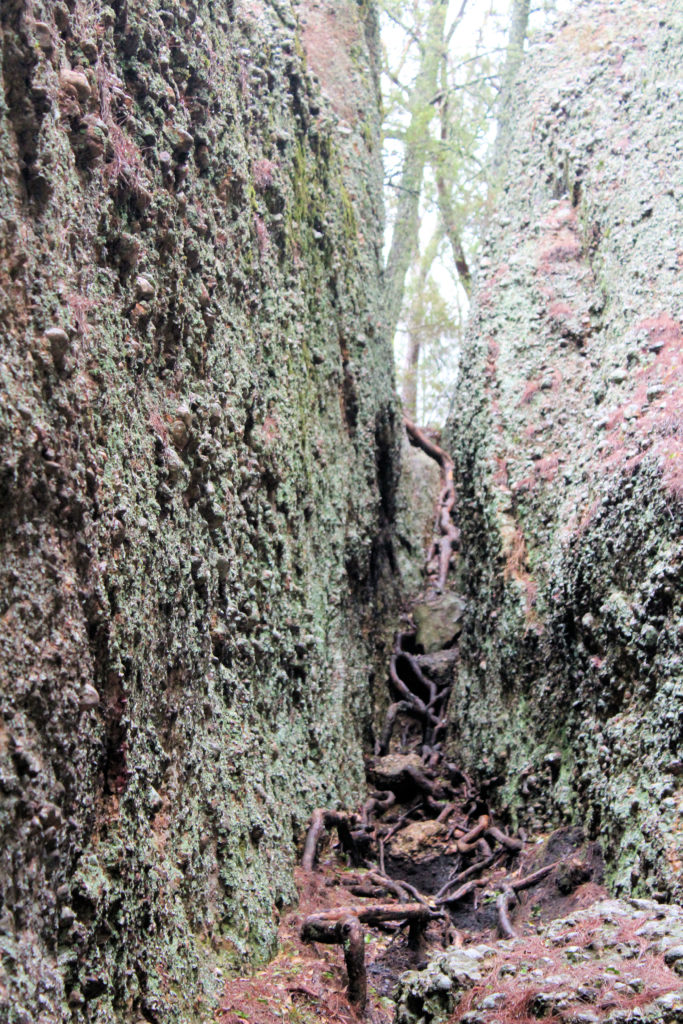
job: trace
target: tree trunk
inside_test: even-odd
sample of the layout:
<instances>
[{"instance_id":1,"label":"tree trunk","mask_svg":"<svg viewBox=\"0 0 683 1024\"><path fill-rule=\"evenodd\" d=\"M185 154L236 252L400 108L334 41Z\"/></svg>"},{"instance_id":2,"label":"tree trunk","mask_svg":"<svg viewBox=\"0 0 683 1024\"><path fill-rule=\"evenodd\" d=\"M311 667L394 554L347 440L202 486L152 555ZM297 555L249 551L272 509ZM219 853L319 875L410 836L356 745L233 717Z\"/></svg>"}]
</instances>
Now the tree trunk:
<instances>
[{"instance_id":1,"label":"tree trunk","mask_svg":"<svg viewBox=\"0 0 683 1024\"><path fill-rule=\"evenodd\" d=\"M408 315L408 346L401 394L404 414L411 420L417 420L418 373L425 313L424 292L426 281L435 258L443 230L439 227L428 244L420 262L414 297Z\"/></svg>"},{"instance_id":2,"label":"tree trunk","mask_svg":"<svg viewBox=\"0 0 683 1024\"><path fill-rule=\"evenodd\" d=\"M401 315L406 276L418 246L419 228L419 207L429 142L429 128L434 112L431 102L437 91L439 68L443 45L445 25L449 4L448 0L431 0L423 42L421 59L410 107L411 117L405 138L405 148L396 215L390 250L385 269L385 319L389 338L393 338Z\"/></svg>"}]
</instances>

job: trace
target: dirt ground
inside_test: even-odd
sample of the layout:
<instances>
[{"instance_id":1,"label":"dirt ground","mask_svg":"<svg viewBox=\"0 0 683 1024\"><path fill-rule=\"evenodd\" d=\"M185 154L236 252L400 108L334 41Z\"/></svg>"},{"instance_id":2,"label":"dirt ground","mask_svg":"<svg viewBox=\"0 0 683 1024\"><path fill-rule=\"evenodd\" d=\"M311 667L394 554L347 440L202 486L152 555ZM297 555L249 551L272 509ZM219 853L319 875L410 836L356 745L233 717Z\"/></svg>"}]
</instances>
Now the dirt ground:
<instances>
[{"instance_id":1,"label":"dirt ground","mask_svg":"<svg viewBox=\"0 0 683 1024\"><path fill-rule=\"evenodd\" d=\"M408 948L407 929L388 923L382 928L366 928L366 965L368 977L368 1003L364 1015L357 1014L346 998L346 974L341 946L302 942L299 931L306 916L340 906L356 907L362 902L349 891L348 882L362 879L364 872L347 866L336 845L328 842L316 870L309 873L298 868L296 878L300 896L299 905L284 916L280 928L280 952L268 966L250 977L228 981L218 1024L334 1024L363 1021L369 1024L391 1024L396 1008L391 996L401 972L426 966L430 956L443 950L445 946L494 942L500 938L495 902L490 895L461 901L449 912L448 921L431 924L419 951ZM593 879L602 877L602 862L594 844L586 844L579 829L562 829L547 838L541 838L515 859L512 872L504 864L487 878L487 889L494 888L502 877L526 876L546 864L562 860L562 864L531 890L520 894L520 902L511 916L516 930L531 937L539 924L583 908L605 895L605 888ZM433 855L438 858L442 851L437 848Z\"/></svg>"}]
</instances>

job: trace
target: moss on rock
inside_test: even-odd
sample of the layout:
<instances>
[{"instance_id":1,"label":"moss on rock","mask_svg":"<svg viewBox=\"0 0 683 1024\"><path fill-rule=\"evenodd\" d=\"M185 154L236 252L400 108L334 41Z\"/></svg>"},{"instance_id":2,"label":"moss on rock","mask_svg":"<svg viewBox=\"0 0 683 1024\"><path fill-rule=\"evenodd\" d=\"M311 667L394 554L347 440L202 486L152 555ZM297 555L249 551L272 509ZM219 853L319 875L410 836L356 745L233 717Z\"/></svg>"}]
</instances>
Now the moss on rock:
<instances>
[{"instance_id":1,"label":"moss on rock","mask_svg":"<svg viewBox=\"0 0 683 1024\"><path fill-rule=\"evenodd\" d=\"M618 891L681 897L681 647L681 510L683 301L679 242L683 221L680 176L682 16L673 5L596 2L579 4L549 37L534 44L518 87L508 168L482 260L457 401L447 432L460 486L464 560L462 575L469 600L451 709L453 746L498 792L497 800L515 822L537 830L551 823L580 822L603 843L613 885Z\"/></svg>"},{"instance_id":2,"label":"moss on rock","mask_svg":"<svg viewBox=\"0 0 683 1024\"><path fill-rule=\"evenodd\" d=\"M3 1019L21 1021L206 1020L223 972L264 959L274 951L279 910L294 897L291 869L298 839L313 806L355 802L363 788L362 740L372 711L370 690L397 590L391 551L398 458L391 357L380 326L377 108L373 10L345 4L342 48L354 47L354 88L368 101L344 127L312 74L297 14L289 2L215 4L209 0L92 3L10 0L0 13L3 90L0 95L0 307L4 338L0 424L0 564L2 693L0 697L0 930L3 950L0 991Z\"/></svg>"}]
</instances>

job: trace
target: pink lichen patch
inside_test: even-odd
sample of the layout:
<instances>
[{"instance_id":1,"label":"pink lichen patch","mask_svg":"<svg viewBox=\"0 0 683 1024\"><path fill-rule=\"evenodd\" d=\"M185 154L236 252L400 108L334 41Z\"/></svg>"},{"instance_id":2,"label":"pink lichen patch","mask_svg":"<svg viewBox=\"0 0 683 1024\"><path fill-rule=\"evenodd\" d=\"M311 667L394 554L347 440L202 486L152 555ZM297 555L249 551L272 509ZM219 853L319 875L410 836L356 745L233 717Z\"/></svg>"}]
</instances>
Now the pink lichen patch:
<instances>
[{"instance_id":1,"label":"pink lichen patch","mask_svg":"<svg viewBox=\"0 0 683 1024\"><path fill-rule=\"evenodd\" d=\"M305 5L302 39L308 65L318 75L323 90L337 114L351 125L355 124L364 108L363 86L355 69L351 55L363 41L362 24L359 17L354 15L351 8L347 9L328 0L318 3Z\"/></svg>"},{"instance_id":2,"label":"pink lichen patch","mask_svg":"<svg viewBox=\"0 0 683 1024\"><path fill-rule=\"evenodd\" d=\"M510 266L508 263L501 263L491 275L486 285L492 286L501 283L505 278L509 272Z\"/></svg>"},{"instance_id":3,"label":"pink lichen patch","mask_svg":"<svg viewBox=\"0 0 683 1024\"><path fill-rule=\"evenodd\" d=\"M549 483L555 479L559 468L560 458L560 452L554 452L536 461L533 467L532 473L512 484L510 489L515 494L528 493L534 490L539 482Z\"/></svg>"},{"instance_id":4,"label":"pink lichen patch","mask_svg":"<svg viewBox=\"0 0 683 1024\"><path fill-rule=\"evenodd\" d=\"M681 324L665 313L655 317L643 319L636 325L636 329L646 331L650 346L654 345L663 346L673 345L680 348L683 335Z\"/></svg>"},{"instance_id":5,"label":"pink lichen patch","mask_svg":"<svg viewBox=\"0 0 683 1024\"><path fill-rule=\"evenodd\" d=\"M564 199L551 209L548 214L544 217L541 223L546 232L558 231L569 224L573 229L577 223L577 213L575 208L571 204L568 199Z\"/></svg>"},{"instance_id":6,"label":"pink lichen patch","mask_svg":"<svg viewBox=\"0 0 683 1024\"><path fill-rule=\"evenodd\" d=\"M519 523L504 539L504 549L505 561L503 573L504 580L519 579L526 574L527 551L524 533Z\"/></svg>"},{"instance_id":7,"label":"pink lichen patch","mask_svg":"<svg viewBox=\"0 0 683 1024\"><path fill-rule=\"evenodd\" d=\"M254 224L260 256L263 258L268 252L270 248L270 240L267 227L262 217L257 214L254 217Z\"/></svg>"},{"instance_id":8,"label":"pink lichen patch","mask_svg":"<svg viewBox=\"0 0 683 1024\"><path fill-rule=\"evenodd\" d=\"M505 559L503 570L503 578L505 582L513 581L520 585L524 598L524 611L527 630L531 628L538 629L540 624L534 611L538 592L538 584L531 576L529 570L525 537L521 527L518 523L512 531L508 530L503 538L503 551Z\"/></svg>"},{"instance_id":9,"label":"pink lichen patch","mask_svg":"<svg viewBox=\"0 0 683 1024\"><path fill-rule=\"evenodd\" d=\"M541 387L541 380L538 378L533 378L526 382L522 395L519 401L519 405L525 405L530 403L533 397Z\"/></svg>"},{"instance_id":10,"label":"pink lichen patch","mask_svg":"<svg viewBox=\"0 0 683 1024\"><path fill-rule=\"evenodd\" d=\"M534 472L537 477L546 482L551 482L556 476L559 466L559 453L553 453L537 461L534 467Z\"/></svg>"},{"instance_id":11,"label":"pink lichen patch","mask_svg":"<svg viewBox=\"0 0 683 1024\"><path fill-rule=\"evenodd\" d=\"M279 426L276 418L269 414L267 415L261 428L261 435L264 441L268 444L270 444L280 436Z\"/></svg>"},{"instance_id":12,"label":"pink lichen patch","mask_svg":"<svg viewBox=\"0 0 683 1024\"><path fill-rule=\"evenodd\" d=\"M574 531L579 535L583 534L594 520L601 505L600 499L596 498L587 505Z\"/></svg>"},{"instance_id":13,"label":"pink lichen patch","mask_svg":"<svg viewBox=\"0 0 683 1024\"><path fill-rule=\"evenodd\" d=\"M606 429L609 431L613 431L623 423L624 419L624 410L623 406L612 411L609 415L606 421Z\"/></svg>"},{"instance_id":14,"label":"pink lichen patch","mask_svg":"<svg viewBox=\"0 0 683 1024\"><path fill-rule=\"evenodd\" d=\"M492 476L492 481L496 486L506 488L508 487L508 473L507 462L504 457L495 457L496 470Z\"/></svg>"},{"instance_id":15,"label":"pink lichen patch","mask_svg":"<svg viewBox=\"0 0 683 1024\"><path fill-rule=\"evenodd\" d=\"M90 327L88 320L88 315L90 311L95 305L95 301L82 294L73 292L67 298L67 302L72 312L79 334L83 337L87 337Z\"/></svg>"},{"instance_id":16,"label":"pink lichen patch","mask_svg":"<svg viewBox=\"0 0 683 1024\"><path fill-rule=\"evenodd\" d=\"M252 173L255 188L259 191L264 192L273 185L275 172L276 172L277 166L274 162L264 158L256 161L253 166Z\"/></svg>"},{"instance_id":17,"label":"pink lichen patch","mask_svg":"<svg viewBox=\"0 0 683 1024\"><path fill-rule=\"evenodd\" d=\"M164 445L167 446L169 441L167 424L165 420L157 410L151 410L148 417L148 423L153 432L157 435Z\"/></svg>"},{"instance_id":18,"label":"pink lichen patch","mask_svg":"<svg viewBox=\"0 0 683 1024\"><path fill-rule=\"evenodd\" d=\"M534 489L536 482L536 477L532 474L514 483L511 488L512 492L516 494L530 492Z\"/></svg>"},{"instance_id":19,"label":"pink lichen patch","mask_svg":"<svg viewBox=\"0 0 683 1024\"><path fill-rule=\"evenodd\" d=\"M630 137L626 135L623 135L613 140L612 146L613 152L625 153L631 148L631 141Z\"/></svg>"},{"instance_id":20,"label":"pink lichen patch","mask_svg":"<svg viewBox=\"0 0 683 1024\"><path fill-rule=\"evenodd\" d=\"M573 234L568 231L563 231L554 239L552 244L548 245L542 250L543 268L546 272L552 272L552 264L565 263L571 261L578 260L581 254L581 245L579 241Z\"/></svg>"},{"instance_id":21,"label":"pink lichen patch","mask_svg":"<svg viewBox=\"0 0 683 1024\"><path fill-rule=\"evenodd\" d=\"M638 373L638 384L633 394L627 402L613 411L606 424L611 444L603 461L605 468L632 472L647 455L658 459L663 487L678 499L683 498L683 332L680 324L669 315L665 313L639 321L635 330L647 333L648 350L656 352L653 362ZM627 429L633 438L640 440L640 451L634 456L625 443ZM624 421L630 412L628 424Z\"/></svg>"},{"instance_id":22,"label":"pink lichen patch","mask_svg":"<svg viewBox=\"0 0 683 1024\"><path fill-rule=\"evenodd\" d=\"M559 273L566 273L568 264L577 262L581 259L582 247L578 229L576 211L566 199L552 210L542 223L544 230L539 242L537 253L537 267L540 274L550 276ZM560 298L556 300L553 290L546 287L543 292L549 300L560 302Z\"/></svg>"},{"instance_id":23,"label":"pink lichen patch","mask_svg":"<svg viewBox=\"0 0 683 1024\"><path fill-rule=\"evenodd\" d=\"M510 269L508 263L502 263L491 274L487 280L483 282L479 292L478 300L480 306L489 307L493 305L495 300L496 286L503 281Z\"/></svg>"},{"instance_id":24,"label":"pink lichen patch","mask_svg":"<svg viewBox=\"0 0 683 1024\"><path fill-rule=\"evenodd\" d=\"M497 362L500 352L500 348L497 342L493 339L489 339L487 351L488 358L486 364L486 372L489 377L495 377L497 370Z\"/></svg>"},{"instance_id":25,"label":"pink lichen patch","mask_svg":"<svg viewBox=\"0 0 683 1024\"><path fill-rule=\"evenodd\" d=\"M565 302L556 299L549 304L547 312L550 317L557 320L563 320L576 315L576 311Z\"/></svg>"}]
</instances>

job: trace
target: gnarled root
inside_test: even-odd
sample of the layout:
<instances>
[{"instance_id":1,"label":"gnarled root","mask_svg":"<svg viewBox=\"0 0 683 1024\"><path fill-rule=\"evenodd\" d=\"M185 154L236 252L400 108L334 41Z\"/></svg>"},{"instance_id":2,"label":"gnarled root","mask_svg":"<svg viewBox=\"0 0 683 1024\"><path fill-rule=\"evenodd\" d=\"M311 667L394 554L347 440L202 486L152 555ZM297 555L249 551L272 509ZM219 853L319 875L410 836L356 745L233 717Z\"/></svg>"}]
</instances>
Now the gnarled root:
<instances>
[{"instance_id":1,"label":"gnarled root","mask_svg":"<svg viewBox=\"0 0 683 1024\"><path fill-rule=\"evenodd\" d=\"M404 416L404 423L411 443L420 448L438 463L441 469L442 485L436 520L436 528L441 537L433 544L428 561L438 552L438 569L436 587L439 591L444 590L452 554L459 544L460 532L451 520L456 497L453 479L454 462L445 451L429 439L424 432Z\"/></svg>"},{"instance_id":2,"label":"gnarled root","mask_svg":"<svg viewBox=\"0 0 683 1024\"><path fill-rule=\"evenodd\" d=\"M341 910L308 917L302 925L301 936L304 941L309 941L342 945L343 949L348 980L348 996L350 1003L362 1012L367 1001L367 979L364 952L364 933L358 916L343 908Z\"/></svg>"},{"instance_id":3,"label":"gnarled root","mask_svg":"<svg viewBox=\"0 0 683 1024\"><path fill-rule=\"evenodd\" d=\"M350 1002L360 1010L366 1005L367 985L364 957L364 935L361 923L377 925L387 921L397 921L410 924L409 943L414 947L418 944L429 919L441 916L423 903L403 904L380 904L366 906L334 908L323 913L311 915L304 920L301 929L301 938L305 941L339 944L343 946L348 979L348 997Z\"/></svg>"},{"instance_id":4,"label":"gnarled root","mask_svg":"<svg viewBox=\"0 0 683 1024\"><path fill-rule=\"evenodd\" d=\"M509 909L514 903L516 899L515 895L511 888L505 887L504 891L497 897L496 905L499 921L499 929L503 937L509 939L517 937L517 933L510 922L509 913Z\"/></svg>"},{"instance_id":5,"label":"gnarled root","mask_svg":"<svg viewBox=\"0 0 683 1024\"><path fill-rule=\"evenodd\" d=\"M336 827L341 845L345 851L349 853L354 864L359 864L359 859L357 847L351 831L352 818L348 815L340 812L319 808L313 812L305 843L302 861L302 866L305 871L312 871L313 869L321 836L326 829Z\"/></svg>"}]
</instances>

